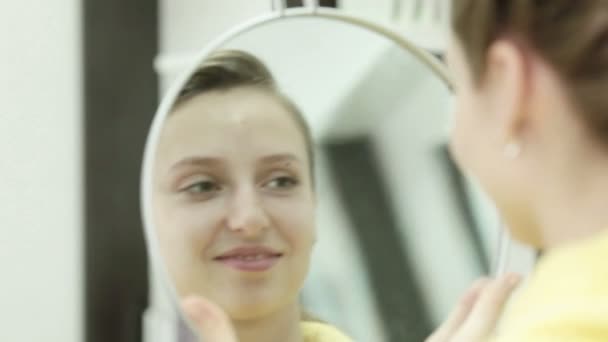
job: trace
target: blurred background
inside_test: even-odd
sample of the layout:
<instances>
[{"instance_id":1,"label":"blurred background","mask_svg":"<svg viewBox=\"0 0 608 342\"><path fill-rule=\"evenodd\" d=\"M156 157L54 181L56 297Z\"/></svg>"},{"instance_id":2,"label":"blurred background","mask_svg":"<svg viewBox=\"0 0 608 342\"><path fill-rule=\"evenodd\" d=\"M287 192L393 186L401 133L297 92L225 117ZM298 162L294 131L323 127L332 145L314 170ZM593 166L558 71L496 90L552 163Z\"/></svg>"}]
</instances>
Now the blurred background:
<instances>
[{"instance_id":1,"label":"blurred background","mask_svg":"<svg viewBox=\"0 0 608 342\"><path fill-rule=\"evenodd\" d=\"M174 321L151 309L162 300L162 288L148 266L139 209L139 177L141 158L146 135L160 97L192 54L231 27L270 10L270 1L252 0L102 0L2 1L0 9L0 76L0 242L0 341L117 341L151 341L166 331L173 332ZM446 44L447 0L340 0L320 2L325 6L390 25L440 59ZM399 138L398 122L387 120L382 131L370 132L338 116L332 120L319 123L325 158L322 177L328 190L333 185L331 173L369 165L365 158L376 158L372 151L357 160L371 139L385 148L384 161L388 164L404 151L390 140ZM370 270L369 255L353 261L353 269L332 273L332 264L313 270L303 298L309 308L323 317L348 317L340 306L326 304L328 294L347 294L348 288L335 287L335 283L314 280L361 277L352 281L362 291L378 286L362 270ZM471 207L460 208L460 226L471 227L482 222L494 224L491 208L484 207L446 157L440 141L436 153L445 162L442 177L457 190L454 195ZM325 223L359 232L355 237L337 233L332 236L342 242L339 252L351 248L364 229L348 223L362 221L351 215L361 210L361 204L339 200L354 196L337 183L335 191L326 192L329 211L320 214ZM477 259L462 276L461 282L491 268L492 231L477 230L459 247ZM391 302L390 293L380 293L350 305L368 313L366 332L378 337L385 331L384 320L391 310L377 302ZM403 182L390 193L384 193L382 184L367 184L377 188L379 201L408 202L398 196L426 183ZM428 329L449 305L450 294L429 303L424 329ZM355 318L334 322L352 333L361 334ZM429 279L413 267L411 273L456 293L462 289ZM394 164L383 180L395 180L407 171ZM369 91L362 81L348 91ZM386 224L399 226L399 208L392 209L395 222ZM335 112L358 105L342 101ZM381 65L371 64L364 70L382 72ZM435 103L441 111L449 108L448 100ZM435 258L437 268L451 256L445 258ZM423 87L410 98L423 98ZM300 6L302 1L286 1L291 6ZM521 264L526 264L530 258L522 253ZM378 170L366 169L372 179ZM388 50L382 58L394 58ZM417 242L408 240L414 250ZM412 291L426 290L413 286Z\"/></svg>"}]
</instances>

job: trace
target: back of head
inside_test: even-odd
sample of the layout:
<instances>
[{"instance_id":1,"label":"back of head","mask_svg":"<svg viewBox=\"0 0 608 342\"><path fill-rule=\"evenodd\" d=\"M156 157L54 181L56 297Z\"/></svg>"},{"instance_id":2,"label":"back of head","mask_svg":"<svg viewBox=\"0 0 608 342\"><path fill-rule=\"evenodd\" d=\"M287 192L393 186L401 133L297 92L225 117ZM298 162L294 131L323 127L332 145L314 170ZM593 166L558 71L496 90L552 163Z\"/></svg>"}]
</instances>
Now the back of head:
<instances>
[{"instance_id":1,"label":"back of head","mask_svg":"<svg viewBox=\"0 0 608 342\"><path fill-rule=\"evenodd\" d=\"M485 59L487 51L493 41L502 37L509 37L545 60L557 73L562 80L571 98L572 103L579 109L580 118L598 140L608 147L608 0L454 0L452 12L453 29L463 46L475 78L478 83L485 70Z\"/></svg>"}]
</instances>

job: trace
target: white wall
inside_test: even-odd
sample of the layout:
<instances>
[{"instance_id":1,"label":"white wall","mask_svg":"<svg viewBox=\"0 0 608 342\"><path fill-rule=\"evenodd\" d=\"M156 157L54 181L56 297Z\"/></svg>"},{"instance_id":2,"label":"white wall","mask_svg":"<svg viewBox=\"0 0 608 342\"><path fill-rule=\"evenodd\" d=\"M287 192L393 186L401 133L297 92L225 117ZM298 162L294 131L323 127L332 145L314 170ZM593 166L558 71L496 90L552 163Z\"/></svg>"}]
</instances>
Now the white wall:
<instances>
[{"instance_id":1,"label":"white wall","mask_svg":"<svg viewBox=\"0 0 608 342\"><path fill-rule=\"evenodd\" d=\"M184 66L191 62L192 55L201 49L226 31L243 22L270 11L271 5L270 0L159 0L159 53L156 59L157 69L162 70L160 80L161 94L170 84L171 80L183 70Z\"/></svg>"},{"instance_id":2,"label":"white wall","mask_svg":"<svg viewBox=\"0 0 608 342\"><path fill-rule=\"evenodd\" d=\"M270 0L162 0L159 2L160 36L160 53L167 53L196 51L225 31L241 22L271 10Z\"/></svg>"},{"instance_id":3,"label":"white wall","mask_svg":"<svg viewBox=\"0 0 608 342\"><path fill-rule=\"evenodd\" d=\"M440 51L446 48L449 26L450 0L340 0L340 6L345 12L377 22L381 22L391 27L395 30L401 33L410 40L420 46L435 51Z\"/></svg>"},{"instance_id":4,"label":"white wall","mask_svg":"<svg viewBox=\"0 0 608 342\"><path fill-rule=\"evenodd\" d=\"M80 44L80 0L22 0L18 1L3 1L0 12L0 232L0 341L36 342L41 341L82 342L81 205L81 147L82 143L81 128L80 83L81 76Z\"/></svg>"}]
</instances>

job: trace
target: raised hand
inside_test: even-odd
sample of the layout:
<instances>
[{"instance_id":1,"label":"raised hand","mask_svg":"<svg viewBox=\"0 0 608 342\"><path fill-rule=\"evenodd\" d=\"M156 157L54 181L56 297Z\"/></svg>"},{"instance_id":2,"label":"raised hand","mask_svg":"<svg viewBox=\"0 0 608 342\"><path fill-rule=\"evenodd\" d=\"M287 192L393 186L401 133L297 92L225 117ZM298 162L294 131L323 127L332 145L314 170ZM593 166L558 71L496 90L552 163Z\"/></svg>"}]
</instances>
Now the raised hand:
<instances>
[{"instance_id":1,"label":"raised hand","mask_svg":"<svg viewBox=\"0 0 608 342\"><path fill-rule=\"evenodd\" d=\"M236 333L229 318L226 314L220 307L208 300L200 296L187 296L181 303L182 308L187 318L190 322L198 337L200 342L237 342Z\"/></svg>"},{"instance_id":2,"label":"raised hand","mask_svg":"<svg viewBox=\"0 0 608 342\"><path fill-rule=\"evenodd\" d=\"M497 279L484 278L477 281L472 286L462 298L455 309L451 313L446 320L425 342L484 342L488 340L493 333L507 300L519 282L520 278L518 275L511 274Z\"/></svg>"}]
</instances>

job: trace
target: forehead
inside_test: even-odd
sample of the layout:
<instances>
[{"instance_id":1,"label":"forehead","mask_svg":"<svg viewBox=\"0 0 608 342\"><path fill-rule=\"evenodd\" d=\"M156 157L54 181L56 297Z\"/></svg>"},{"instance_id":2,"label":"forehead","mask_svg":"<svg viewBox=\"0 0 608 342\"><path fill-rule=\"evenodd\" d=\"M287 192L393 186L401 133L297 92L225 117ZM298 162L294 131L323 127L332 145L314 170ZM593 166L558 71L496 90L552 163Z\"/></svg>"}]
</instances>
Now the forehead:
<instances>
[{"instance_id":1,"label":"forehead","mask_svg":"<svg viewBox=\"0 0 608 342\"><path fill-rule=\"evenodd\" d=\"M201 155L212 154L218 156L241 154L253 155L279 153L289 153L304 158L306 149L303 135L291 113L285 107L276 96L263 90L250 87L242 87L223 91L213 91L198 95L181 104L167 117L158 146L158 157L166 161L178 159L186 155Z\"/></svg>"}]
</instances>

